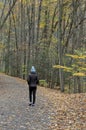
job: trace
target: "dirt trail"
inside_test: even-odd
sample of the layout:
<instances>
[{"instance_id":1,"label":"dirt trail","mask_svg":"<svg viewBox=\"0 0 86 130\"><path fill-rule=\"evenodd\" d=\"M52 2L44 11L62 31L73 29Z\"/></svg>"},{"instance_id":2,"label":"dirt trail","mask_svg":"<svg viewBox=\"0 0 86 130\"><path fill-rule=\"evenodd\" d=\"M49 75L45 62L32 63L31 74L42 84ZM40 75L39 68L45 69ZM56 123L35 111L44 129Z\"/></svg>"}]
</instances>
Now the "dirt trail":
<instances>
[{"instance_id":1,"label":"dirt trail","mask_svg":"<svg viewBox=\"0 0 86 130\"><path fill-rule=\"evenodd\" d=\"M28 100L28 86L26 82L25 81L18 78L11 77L3 74L0 74L0 130L86 130L86 94L74 94L68 95L70 94L62 94L54 90L51 90L46 88L38 87L37 94L37 99L35 107L28 106L29 101Z\"/></svg>"}]
</instances>

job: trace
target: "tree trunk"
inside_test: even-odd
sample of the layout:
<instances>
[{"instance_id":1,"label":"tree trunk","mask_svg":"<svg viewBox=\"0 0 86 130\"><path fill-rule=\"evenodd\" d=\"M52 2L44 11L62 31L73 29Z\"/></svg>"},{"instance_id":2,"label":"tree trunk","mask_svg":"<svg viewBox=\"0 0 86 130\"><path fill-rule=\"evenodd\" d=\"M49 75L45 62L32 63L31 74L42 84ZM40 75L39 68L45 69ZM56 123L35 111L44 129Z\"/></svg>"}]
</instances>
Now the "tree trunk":
<instances>
[{"instance_id":1,"label":"tree trunk","mask_svg":"<svg viewBox=\"0 0 86 130\"><path fill-rule=\"evenodd\" d=\"M58 8L59 12L58 16L59 14L58 23L58 53L59 61L59 65L63 66L61 65L63 65L63 61L62 56L63 58L62 45L62 21L63 7L63 0L59 0ZM59 74L60 84L61 92L64 92L64 84L63 71L62 69L59 69Z\"/></svg>"}]
</instances>

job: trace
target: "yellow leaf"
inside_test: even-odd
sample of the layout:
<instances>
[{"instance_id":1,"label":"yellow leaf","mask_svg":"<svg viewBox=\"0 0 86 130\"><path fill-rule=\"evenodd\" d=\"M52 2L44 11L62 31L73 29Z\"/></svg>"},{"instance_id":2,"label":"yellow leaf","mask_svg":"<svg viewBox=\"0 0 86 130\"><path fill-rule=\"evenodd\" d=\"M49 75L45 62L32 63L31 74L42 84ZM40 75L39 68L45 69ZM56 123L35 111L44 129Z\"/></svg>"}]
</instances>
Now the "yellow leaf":
<instances>
[{"instance_id":1,"label":"yellow leaf","mask_svg":"<svg viewBox=\"0 0 86 130\"><path fill-rule=\"evenodd\" d=\"M83 77L81 76L86 76L84 73L74 73L73 76L78 76Z\"/></svg>"},{"instance_id":2,"label":"yellow leaf","mask_svg":"<svg viewBox=\"0 0 86 130\"><path fill-rule=\"evenodd\" d=\"M83 56L79 56L80 59L85 59L86 57L84 54Z\"/></svg>"},{"instance_id":3,"label":"yellow leaf","mask_svg":"<svg viewBox=\"0 0 86 130\"><path fill-rule=\"evenodd\" d=\"M79 58L79 56L77 55L67 54L65 55L71 57L75 59Z\"/></svg>"},{"instance_id":4,"label":"yellow leaf","mask_svg":"<svg viewBox=\"0 0 86 130\"><path fill-rule=\"evenodd\" d=\"M53 68L58 68L65 69L63 70L69 72L73 69L72 68L64 66L58 65L54 65Z\"/></svg>"},{"instance_id":5,"label":"yellow leaf","mask_svg":"<svg viewBox=\"0 0 86 130\"><path fill-rule=\"evenodd\" d=\"M69 54L67 54L65 55L73 58L76 59L85 59L86 57L86 55L81 56Z\"/></svg>"},{"instance_id":6,"label":"yellow leaf","mask_svg":"<svg viewBox=\"0 0 86 130\"><path fill-rule=\"evenodd\" d=\"M40 26L40 28L44 28L45 24L46 23L41 23Z\"/></svg>"}]
</instances>

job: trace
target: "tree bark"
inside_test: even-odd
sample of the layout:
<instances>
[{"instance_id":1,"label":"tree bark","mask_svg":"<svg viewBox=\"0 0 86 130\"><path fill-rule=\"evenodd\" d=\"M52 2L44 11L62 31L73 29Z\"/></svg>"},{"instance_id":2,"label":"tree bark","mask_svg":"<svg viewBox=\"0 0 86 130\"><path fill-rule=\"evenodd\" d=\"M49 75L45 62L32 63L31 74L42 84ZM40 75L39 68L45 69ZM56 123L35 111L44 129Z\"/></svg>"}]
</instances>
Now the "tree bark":
<instances>
[{"instance_id":1,"label":"tree bark","mask_svg":"<svg viewBox=\"0 0 86 130\"><path fill-rule=\"evenodd\" d=\"M62 67L63 63L63 58L62 45L62 21L63 7L63 0L59 0L58 9L59 13L57 14L59 15L58 20L58 53L59 61L59 65L61 65ZM64 84L63 71L62 69L59 69L59 74L60 84L61 92L64 92Z\"/></svg>"}]
</instances>

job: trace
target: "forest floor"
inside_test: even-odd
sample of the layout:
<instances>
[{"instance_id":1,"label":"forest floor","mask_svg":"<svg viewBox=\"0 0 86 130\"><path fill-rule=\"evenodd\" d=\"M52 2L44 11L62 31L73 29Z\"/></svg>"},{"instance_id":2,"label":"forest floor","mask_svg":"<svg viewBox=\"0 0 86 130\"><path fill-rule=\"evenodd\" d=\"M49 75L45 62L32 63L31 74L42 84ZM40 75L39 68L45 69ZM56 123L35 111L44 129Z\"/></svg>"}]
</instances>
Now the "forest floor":
<instances>
[{"instance_id":1,"label":"forest floor","mask_svg":"<svg viewBox=\"0 0 86 130\"><path fill-rule=\"evenodd\" d=\"M0 130L86 130L86 93L76 94L64 94L59 92L55 90L52 90L48 88L38 87L37 92L37 96L36 105L33 107L28 105L29 102L28 97L28 87L27 82L21 79L8 76L1 73L0 74Z\"/></svg>"}]
</instances>

